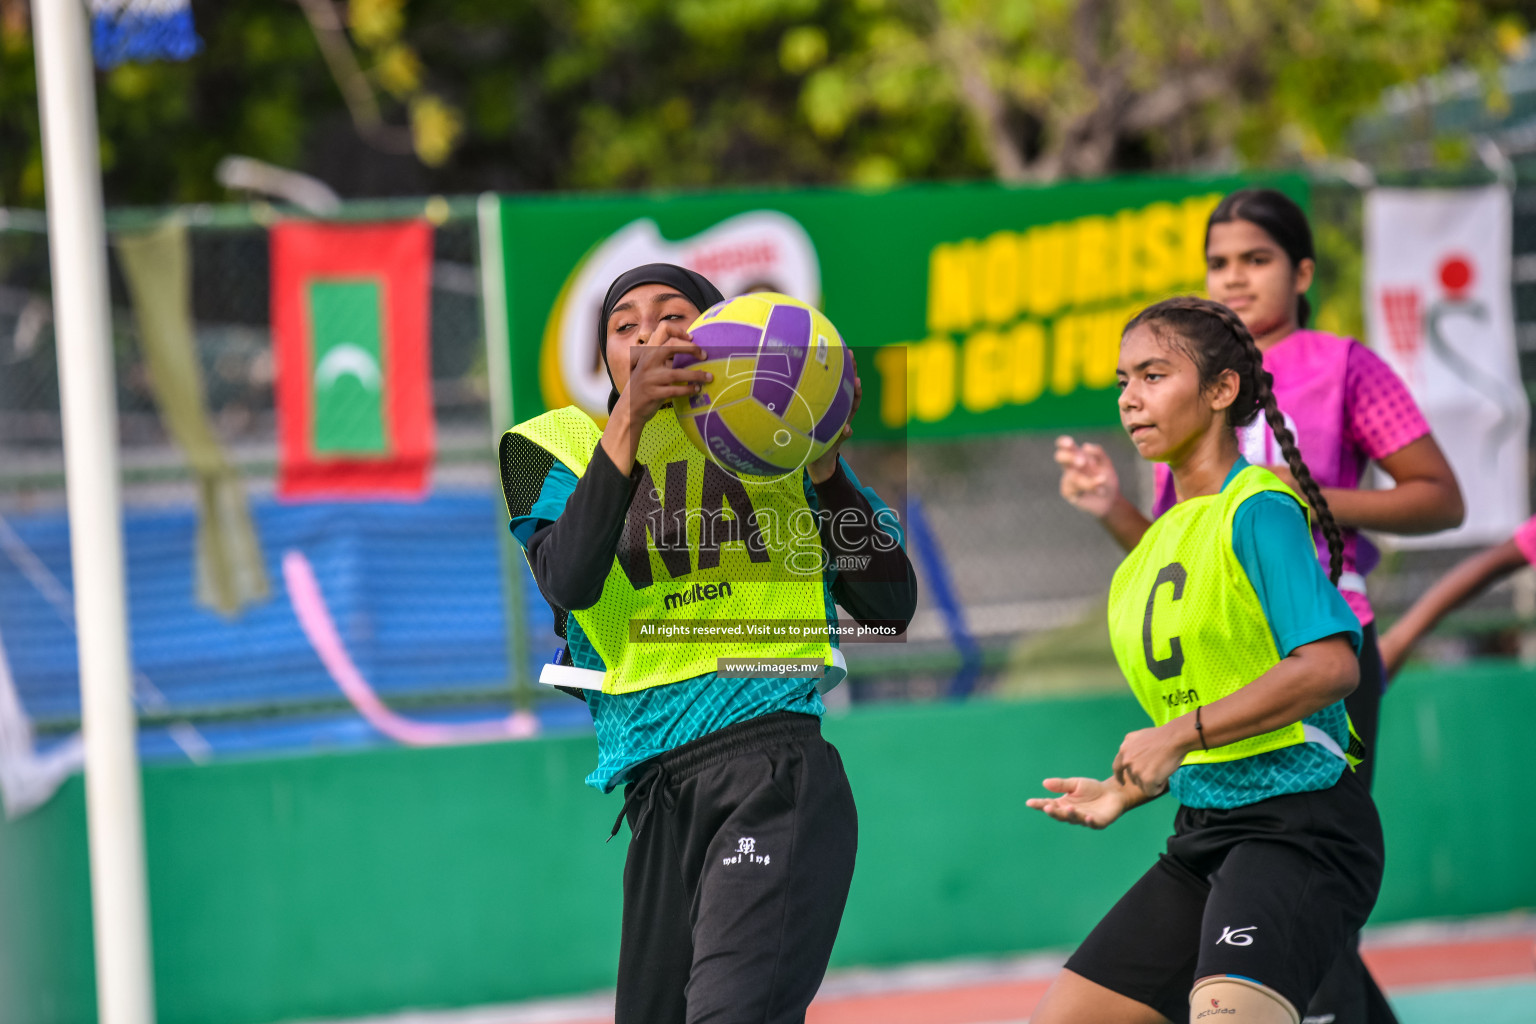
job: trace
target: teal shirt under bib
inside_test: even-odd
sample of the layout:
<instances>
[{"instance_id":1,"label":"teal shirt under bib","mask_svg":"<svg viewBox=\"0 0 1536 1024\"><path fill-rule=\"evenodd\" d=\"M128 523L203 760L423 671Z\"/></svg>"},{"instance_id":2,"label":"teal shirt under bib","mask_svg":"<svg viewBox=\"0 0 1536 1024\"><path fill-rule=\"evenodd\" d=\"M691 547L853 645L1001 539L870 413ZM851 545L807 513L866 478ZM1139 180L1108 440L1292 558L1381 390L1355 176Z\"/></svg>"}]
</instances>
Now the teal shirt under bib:
<instances>
[{"instance_id":1,"label":"teal shirt under bib","mask_svg":"<svg viewBox=\"0 0 1536 1024\"><path fill-rule=\"evenodd\" d=\"M1346 634L1358 653L1362 634L1358 619L1323 572L1316 558L1316 549L1303 512L1288 496L1268 491L1248 499L1239 508L1233 520L1233 549L1258 597L1282 658L1306 643ZM1273 796L1326 789L1336 783L1346 763L1315 743L1304 743L1232 761L1182 766L1170 780L1170 791L1181 804L1192 807L1225 809L1245 806ZM1320 728L1346 750L1350 741L1347 716L1342 702L1337 702L1305 718L1303 722ZM1224 489L1249 463L1240 456L1223 484Z\"/></svg>"},{"instance_id":2,"label":"teal shirt under bib","mask_svg":"<svg viewBox=\"0 0 1536 1024\"><path fill-rule=\"evenodd\" d=\"M584 691L598 739L599 759L597 767L584 781L605 793L630 780L631 770L641 763L729 725L781 711L820 716L827 710L812 679L771 677L723 681L713 671L684 681L623 694ZM561 513L578 480L574 474L556 459L528 516L511 521L510 528L520 544L525 545L541 520L553 522ZM567 644L574 666L603 672L607 668L573 616L567 618ZM824 601L828 622L837 623L836 604L831 591L835 569L823 575ZM844 460L841 467L877 512L888 507L871 488L863 487ZM815 491L804 475L806 498L812 510L818 509ZM899 534L894 515L880 518Z\"/></svg>"}]
</instances>

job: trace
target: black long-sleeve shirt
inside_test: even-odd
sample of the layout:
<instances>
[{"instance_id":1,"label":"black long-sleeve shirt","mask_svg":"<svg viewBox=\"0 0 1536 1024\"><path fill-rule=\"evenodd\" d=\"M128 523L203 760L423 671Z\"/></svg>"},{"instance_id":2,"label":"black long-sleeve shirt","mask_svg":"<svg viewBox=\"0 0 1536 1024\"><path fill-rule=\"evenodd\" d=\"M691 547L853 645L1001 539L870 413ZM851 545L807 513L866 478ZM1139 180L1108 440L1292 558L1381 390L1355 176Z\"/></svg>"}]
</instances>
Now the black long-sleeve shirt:
<instances>
[{"instance_id":1,"label":"black long-sleeve shirt","mask_svg":"<svg viewBox=\"0 0 1536 1024\"><path fill-rule=\"evenodd\" d=\"M589 608L599 600L624 529L625 517L644 470L638 463L628 476L620 472L599 443L559 517L552 522L541 520L525 546L539 589L555 607L568 611ZM917 594L916 574L904 550L880 529L872 504L848 476L841 461L832 477L813 486L820 511L820 537L835 570L831 593L857 622L892 624L904 630L915 610Z\"/></svg>"}]
</instances>

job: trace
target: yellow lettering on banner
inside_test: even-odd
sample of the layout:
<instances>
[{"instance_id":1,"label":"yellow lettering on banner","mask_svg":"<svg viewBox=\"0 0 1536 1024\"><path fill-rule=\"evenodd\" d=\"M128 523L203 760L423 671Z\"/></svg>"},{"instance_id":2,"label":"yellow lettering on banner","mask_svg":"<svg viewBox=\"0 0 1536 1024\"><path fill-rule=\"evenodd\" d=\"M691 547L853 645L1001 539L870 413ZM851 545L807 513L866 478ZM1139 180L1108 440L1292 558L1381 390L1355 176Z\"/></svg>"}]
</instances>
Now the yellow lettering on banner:
<instances>
[{"instance_id":1,"label":"yellow lettering on banner","mask_svg":"<svg viewBox=\"0 0 1536 1024\"><path fill-rule=\"evenodd\" d=\"M1137 210L1122 210L1106 220L1105 262L1101 271L1106 297L1118 298L1135 293L1132 270L1135 256L1135 238L1139 223L1139 215Z\"/></svg>"},{"instance_id":2,"label":"yellow lettering on banner","mask_svg":"<svg viewBox=\"0 0 1536 1024\"><path fill-rule=\"evenodd\" d=\"M1047 316L1063 306L1065 297L1067 268L1063 243L1067 233L1065 224L1052 224L1032 228L1027 233L1030 248L1029 275L1025 296L1028 311L1038 317Z\"/></svg>"},{"instance_id":3,"label":"yellow lettering on banner","mask_svg":"<svg viewBox=\"0 0 1536 1024\"><path fill-rule=\"evenodd\" d=\"M1015 286L1016 316L1028 313L1032 307L1032 296L1034 285L1036 252L1033 242L1033 237L1028 231L1014 232L1018 276Z\"/></svg>"},{"instance_id":4,"label":"yellow lettering on banner","mask_svg":"<svg viewBox=\"0 0 1536 1024\"><path fill-rule=\"evenodd\" d=\"M969 244L967 264L971 319L966 326L969 328L979 326L986 322L986 313L987 297L985 289L987 273L986 263L987 259L986 245L983 241L972 240Z\"/></svg>"},{"instance_id":5,"label":"yellow lettering on banner","mask_svg":"<svg viewBox=\"0 0 1536 1024\"><path fill-rule=\"evenodd\" d=\"M1078 301L1077 294L1084 283L1077 279L1079 267L1077 242L1079 222L1075 220L1067 220L1054 225L1056 238L1054 244L1060 267L1060 278L1059 297L1053 309L1058 310L1076 305Z\"/></svg>"},{"instance_id":6,"label":"yellow lettering on banner","mask_svg":"<svg viewBox=\"0 0 1536 1024\"><path fill-rule=\"evenodd\" d=\"M984 239L965 239L937 244L930 252L927 319L930 337L910 346L890 346L875 356L882 384L880 417L887 426L902 426L911 418L932 423L952 414L957 404L973 414L1033 402L1047 390L1063 396L1082 388L1100 390L1114 385L1121 329L1144 301L1196 287L1203 264L1206 221L1221 195L1213 193L1034 226L1025 231L999 230Z\"/></svg>"},{"instance_id":7,"label":"yellow lettering on banner","mask_svg":"<svg viewBox=\"0 0 1536 1024\"><path fill-rule=\"evenodd\" d=\"M982 330L965 339L962 349L961 402L967 410L976 413L986 412L1003 404L1010 390L1011 346L1001 335L991 330Z\"/></svg>"},{"instance_id":8,"label":"yellow lettering on banner","mask_svg":"<svg viewBox=\"0 0 1536 1024\"><path fill-rule=\"evenodd\" d=\"M1127 318L1120 309L1113 309L1084 318L1086 331L1082 347L1081 379L1084 387L1094 389L1107 388L1115 383L1121 330Z\"/></svg>"},{"instance_id":9,"label":"yellow lettering on banner","mask_svg":"<svg viewBox=\"0 0 1536 1024\"><path fill-rule=\"evenodd\" d=\"M926 422L933 422L944 419L954 410L956 397L957 355L955 342L947 337L934 337L913 346L909 354L909 378L912 395L912 412L916 419Z\"/></svg>"},{"instance_id":10,"label":"yellow lettering on banner","mask_svg":"<svg viewBox=\"0 0 1536 1024\"><path fill-rule=\"evenodd\" d=\"M1208 218L1222 198L1218 192L1201 196L1190 197L1181 204L1181 212L1184 223L1183 230L1184 252L1178 263L1187 275L1196 275L1205 265L1205 240Z\"/></svg>"},{"instance_id":11,"label":"yellow lettering on banner","mask_svg":"<svg viewBox=\"0 0 1536 1024\"><path fill-rule=\"evenodd\" d=\"M1012 351L1010 362L1012 371L1009 398L1013 404L1026 404L1034 401L1043 393L1045 381L1046 341L1045 329L1040 323L1032 321L1022 321L1009 332L1008 338Z\"/></svg>"},{"instance_id":12,"label":"yellow lettering on banner","mask_svg":"<svg viewBox=\"0 0 1536 1024\"><path fill-rule=\"evenodd\" d=\"M1140 209L1122 210L1116 217L1116 226L1121 252L1117 295L1141 294L1146 292L1146 263L1144 218Z\"/></svg>"},{"instance_id":13,"label":"yellow lettering on banner","mask_svg":"<svg viewBox=\"0 0 1536 1024\"><path fill-rule=\"evenodd\" d=\"M1143 209L1143 221L1146 264L1145 292L1162 295L1188 280L1191 270L1180 265L1183 249L1181 235L1183 220L1178 210L1171 202L1157 202Z\"/></svg>"},{"instance_id":14,"label":"yellow lettering on banner","mask_svg":"<svg viewBox=\"0 0 1536 1024\"><path fill-rule=\"evenodd\" d=\"M1113 278L1105 273L1111 237L1109 218L1100 216L1088 216L1074 221L1068 253L1072 266L1070 288L1073 305L1081 305L1118 296Z\"/></svg>"},{"instance_id":15,"label":"yellow lettering on banner","mask_svg":"<svg viewBox=\"0 0 1536 1024\"><path fill-rule=\"evenodd\" d=\"M1081 317L1075 314L1066 314L1056 319L1051 328L1051 391L1059 395L1065 395L1075 390L1078 384L1078 353Z\"/></svg>"},{"instance_id":16,"label":"yellow lettering on banner","mask_svg":"<svg viewBox=\"0 0 1536 1024\"><path fill-rule=\"evenodd\" d=\"M875 354L874 360L877 371L880 375L881 394L880 415L883 424L888 427L897 428L904 426L908 420L909 362L907 345L887 345L880 348Z\"/></svg>"},{"instance_id":17,"label":"yellow lettering on banner","mask_svg":"<svg viewBox=\"0 0 1536 1024\"><path fill-rule=\"evenodd\" d=\"M981 303L984 323L1002 325L1012 320L1019 310L1020 301L1021 269L1016 235L1012 232L1000 231L990 236L982 246L982 274Z\"/></svg>"},{"instance_id":18,"label":"yellow lettering on banner","mask_svg":"<svg viewBox=\"0 0 1536 1024\"><path fill-rule=\"evenodd\" d=\"M971 254L975 246L973 241L942 243L934 247L930 255L928 313L928 328L933 332L965 330L975 320L972 305Z\"/></svg>"},{"instance_id":19,"label":"yellow lettering on banner","mask_svg":"<svg viewBox=\"0 0 1536 1024\"><path fill-rule=\"evenodd\" d=\"M1051 389L1055 394L1066 395L1080 387L1102 389L1114 384L1121 329L1126 319L1121 309L1090 313L1064 315L1056 320L1052 331Z\"/></svg>"}]
</instances>

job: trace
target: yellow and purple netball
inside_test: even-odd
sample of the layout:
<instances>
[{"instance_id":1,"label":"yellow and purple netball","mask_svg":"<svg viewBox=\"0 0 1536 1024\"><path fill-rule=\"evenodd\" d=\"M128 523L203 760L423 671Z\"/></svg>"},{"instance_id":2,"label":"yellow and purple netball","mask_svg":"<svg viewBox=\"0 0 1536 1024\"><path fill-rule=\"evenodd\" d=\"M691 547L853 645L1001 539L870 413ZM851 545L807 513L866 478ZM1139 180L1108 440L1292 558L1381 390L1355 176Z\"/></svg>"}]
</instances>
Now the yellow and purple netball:
<instances>
[{"instance_id":1,"label":"yellow and purple netball","mask_svg":"<svg viewBox=\"0 0 1536 1024\"><path fill-rule=\"evenodd\" d=\"M694 342L704 353L702 360L678 355L673 365L708 371L715 377L699 394L674 399L678 419L689 440L726 469L748 476L776 476L796 470L824 454L835 443L851 412L854 394L854 361L834 326L819 310L787 295L759 291L710 306L689 328Z\"/></svg>"}]
</instances>

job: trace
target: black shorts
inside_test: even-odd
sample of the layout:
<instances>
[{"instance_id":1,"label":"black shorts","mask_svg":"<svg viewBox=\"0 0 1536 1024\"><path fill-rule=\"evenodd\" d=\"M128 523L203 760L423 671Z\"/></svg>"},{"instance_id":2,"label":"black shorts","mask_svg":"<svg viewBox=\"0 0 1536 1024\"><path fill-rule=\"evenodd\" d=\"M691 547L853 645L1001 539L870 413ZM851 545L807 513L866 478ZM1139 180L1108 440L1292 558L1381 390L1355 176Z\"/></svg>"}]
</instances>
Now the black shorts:
<instances>
[{"instance_id":1,"label":"black shorts","mask_svg":"<svg viewBox=\"0 0 1536 1024\"><path fill-rule=\"evenodd\" d=\"M821 736L818 717L778 711L710 733L651 761L626 791L627 816L633 833L626 860L615 1016L616 1024L685 1024L689 1022L776 1024L802 1024L827 968L852 880L857 844L857 810L839 752Z\"/></svg>"},{"instance_id":2,"label":"black shorts","mask_svg":"<svg viewBox=\"0 0 1536 1024\"><path fill-rule=\"evenodd\" d=\"M1219 974L1240 975L1276 990L1301 1012L1338 954L1347 947L1374 907L1382 878L1383 846L1379 819L1369 793L1355 774L1347 771L1329 790L1281 796L1231 810L1179 808L1165 854L1114 906L1065 965L1083 977L1151 1007L1173 1021L1188 1020L1190 991L1196 979Z\"/></svg>"}]
</instances>

